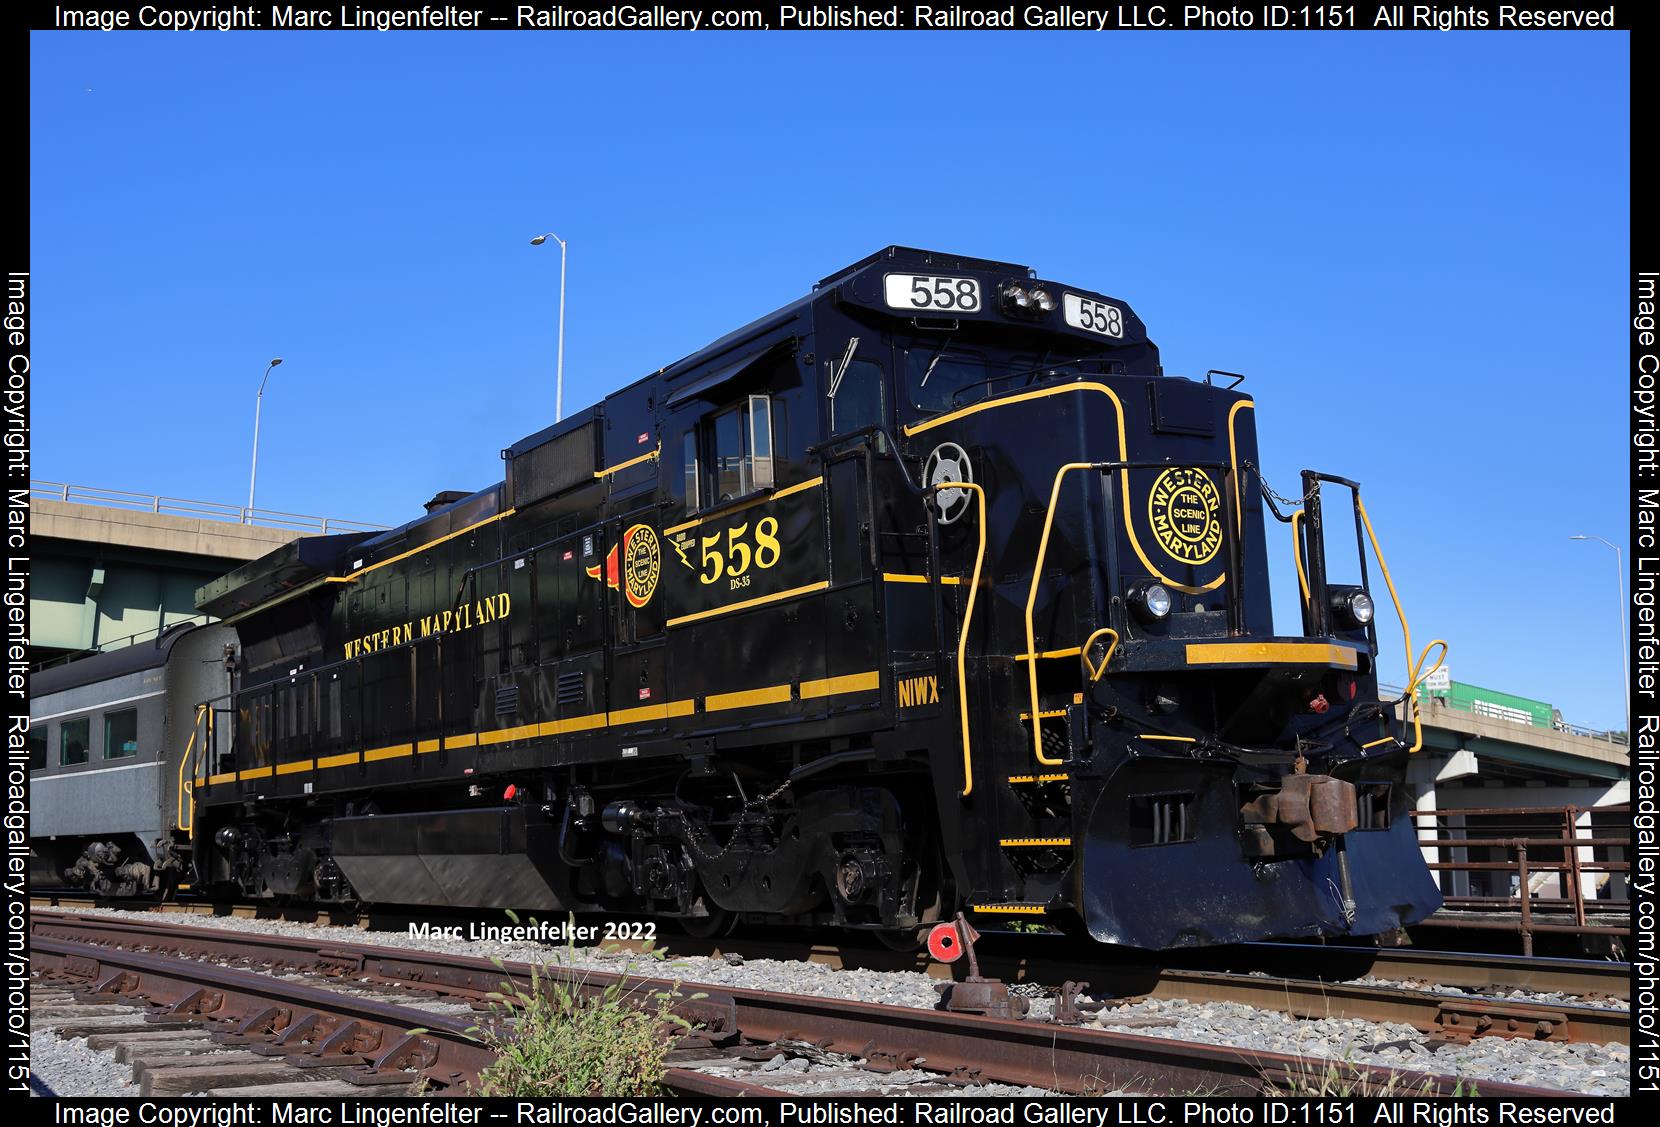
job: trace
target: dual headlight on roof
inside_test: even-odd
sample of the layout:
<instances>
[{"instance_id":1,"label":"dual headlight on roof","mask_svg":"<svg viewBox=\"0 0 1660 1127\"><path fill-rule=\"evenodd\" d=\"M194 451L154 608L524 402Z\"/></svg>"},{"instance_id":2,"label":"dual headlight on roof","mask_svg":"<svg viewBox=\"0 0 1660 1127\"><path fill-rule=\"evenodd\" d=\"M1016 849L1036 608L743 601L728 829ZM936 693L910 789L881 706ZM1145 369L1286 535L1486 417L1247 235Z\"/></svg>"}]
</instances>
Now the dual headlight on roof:
<instances>
[{"instance_id":1,"label":"dual headlight on roof","mask_svg":"<svg viewBox=\"0 0 1660 1127\"><path fill-rule=\"evenodd\" d=\"M1032 317L1041 316L1053 311L1057 306L1056 299L1049 291L1039 286L1024 287L1017 283L1009 283L1001 289L1001 301L1005 311L1012 314Z\"/></svg>"}]
</instances>

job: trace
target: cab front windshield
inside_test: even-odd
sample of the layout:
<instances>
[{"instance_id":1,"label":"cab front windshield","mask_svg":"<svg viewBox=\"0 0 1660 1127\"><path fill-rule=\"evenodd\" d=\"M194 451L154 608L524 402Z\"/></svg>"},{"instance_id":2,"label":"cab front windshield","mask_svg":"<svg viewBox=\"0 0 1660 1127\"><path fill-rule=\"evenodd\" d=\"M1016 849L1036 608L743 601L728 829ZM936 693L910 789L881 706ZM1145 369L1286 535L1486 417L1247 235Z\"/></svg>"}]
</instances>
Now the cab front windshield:
<instances>
[{"instance_id":1,"label":"cab front windshield","mask_svg":"<svg viewBox=\"0 0 1660 1127\"><path fill-rule=\"evenodd\" d=\"M915 345L904 349L903 393L913 408L928 414L946 412L982 398L1041 380L1050 372L1091 370L1100 362L1038 353L1015 353L947 341Z\"/></svg>"}]
</instances>

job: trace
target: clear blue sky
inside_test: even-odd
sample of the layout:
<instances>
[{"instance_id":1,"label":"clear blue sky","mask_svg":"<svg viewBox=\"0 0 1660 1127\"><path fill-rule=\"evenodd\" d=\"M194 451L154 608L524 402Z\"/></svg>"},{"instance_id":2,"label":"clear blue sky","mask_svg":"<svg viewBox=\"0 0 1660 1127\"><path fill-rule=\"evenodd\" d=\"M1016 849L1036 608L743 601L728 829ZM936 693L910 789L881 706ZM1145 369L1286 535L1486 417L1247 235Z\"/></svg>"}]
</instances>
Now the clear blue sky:
<instances>
[{"instance_id":1,"label":"clear blue sky","mask_svg":"<svg viewBox=\"0 0 1660 1127\"><path fill-rule=\"evenodd\" d=\"M31 240L36 318L34 453L38 478L228 502L245 501L255 388L268 357L284 356L264 400L258 502L277 509L399 524L440 488L476 489L501 478L499 449L552 421L558 248L526 241L550 227L571 241L565 401L578 407L804 292L815 279L890 242L1010 259L1131 301L1177 374L1219 367L1249 374L1270 481L1290 494L1304 465L1361 479L1418 639L1449 637L1454 677L1553 701L1574 722L1622 727L1614 558L1603 546L1567 541L1582 530L1623 542L1630 493L1624 471L1625 276L1629 263L1629 38L1623 34L774 34L34 34L31 55ZM1387 626L1385 676L1401 679L1398 636Z\"/></svg>"}]
</instances>

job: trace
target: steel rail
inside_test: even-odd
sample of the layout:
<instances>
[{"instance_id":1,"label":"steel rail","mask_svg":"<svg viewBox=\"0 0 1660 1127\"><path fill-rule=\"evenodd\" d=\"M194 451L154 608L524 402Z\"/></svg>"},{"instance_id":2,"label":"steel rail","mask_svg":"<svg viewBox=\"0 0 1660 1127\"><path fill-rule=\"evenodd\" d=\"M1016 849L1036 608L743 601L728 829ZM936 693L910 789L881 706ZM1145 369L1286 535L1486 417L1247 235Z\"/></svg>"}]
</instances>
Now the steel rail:
<instances>
[{"instance_id":1,"label":"steel rail","mask_svg":"<svg viewBox=\"0 0 1660 1127\"><path fill-rule=\"evenodd\" d=\"M701 997L676 1005L682 1014L698 1023L707 1039L766 1044L802 1042L860 1058L876 1068L918 1068L970 1080L1019 1084L1072 1093L1128 1092L1250 1094L1303 1081L1316 1086L1336 1074L1361 1092L1436 1095L1455 1093L1458 1080L1445 1075L1355 1066L1349 1063L1074 1027L755 990L698 988ZM358 944L320 944L304 938L37 912L30 926L41 944L67 934L82 942L129 943L188 956L257 960L272 965L475 998L500 989L504 979L527 985L533 975L583 991L602 991L624 977L603 972L493 961L476 957ZM1560 1097L1559 1091L1483 1082L1482 1094L1535 1098ZM668 979L627 976L630 988L650 993L690 989ZM174 972L185 977L209 971L210 964L173 962Z\"/></svg>"},{"instance_id":2,"label":"steel rail","mask_svg":"<svg viewBox=\"0 0 1660 1127\"><path fill-rule=\"evenodd\" d=\"M1630 1000L1630 964L1623 962L1492 953L1267 942L1129 955L1125 952L1056 935L1022 935L1016 940L995 933L984 936L976 949L984 971L992 977L1057 987L1066 980L1091 981L1098 991L1132 994L1149 992L1156 974L1174 971L1226 971L1329 983L1362 977L1428 983L1487 995L1520 991L1588 999ZM811 962L839 968L923 972L944 981L953 978L952 966L931 959L924 950L904 951L862 943L854 936L844 942L792 939L785 933L708 939L673 933L654 945L680 956L739 957ZM31 910L66 913L113 908L173 915L292 918L255 905L217 906L204 902L99 901L91 896L32 895ZM302 913L295 921L345 927L367 922L371 930L402 929L413 916L391 912L365 914L321 908ZM640 951L641 941L618 940L609 945Z\"/></svg>"},{"instance_id":3,"label":"steel rail","mask_svg":"<svg viewBox=\"0 0 1660 1127\"><path fill-rule=\"evenodd\" d=\"M221 1044L254 1048L302 1068L332 1067L318 1078L343 1079L371 1090L402 1079L413 1085L418 1078L453 1089L475 1082L497 1055L479 1039L476 1023L245 970L170 956L32 935L30 941L31 968L51 980L83 984L87 999L145 1004L159 1017L204 1021ZM673 1067L664 1072L663 1087L677 1094L725 1099L788 1094L762 1085Z\"/></svg>"}]
</instances>

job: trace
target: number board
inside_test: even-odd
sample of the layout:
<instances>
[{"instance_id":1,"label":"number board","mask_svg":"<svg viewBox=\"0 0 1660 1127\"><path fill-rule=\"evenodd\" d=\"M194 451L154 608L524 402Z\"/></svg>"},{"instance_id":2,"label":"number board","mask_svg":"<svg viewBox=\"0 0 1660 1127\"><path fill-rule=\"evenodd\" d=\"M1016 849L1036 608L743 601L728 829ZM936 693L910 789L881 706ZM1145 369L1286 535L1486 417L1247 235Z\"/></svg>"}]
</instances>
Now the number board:
<instances>
[{"instance_id":1,"label":"number board","mask_svg":"<svg viewBox=\"0 0 1660 1127\"><path fill-rule=\"evenodd\" d=\"M1063 295L1064 318L1068 325L1105 336L1120 339L1124 336L1124 311L1119 307L1107 302L1065 291Z\"/></svg>"},{"instance_id":2,"label":"number board","mask_svg":"<svg viewBox=\"0 0 1660 1127\"><path fill-rule=\"evenodd\" d=\"M816 486L777 499L740 507L735 511L666 529L664 571L668 582L670 626L682 618L702 618L726 608L752 603L825 580L826 576L821 530L823 495Z\"/></svg>"},{"instance_id":3,"label":"number board","mask_svg":"<svg viewBox=\"0 0 1660 1127\"><path fill-rule=\"evenodd\" d=\"M887 274L885 278L885 300L890 307L905 310L946 314L979 312L982 307L980 284L977 279L966 277L902 274Z\"/></svg>"}]
</instances>

